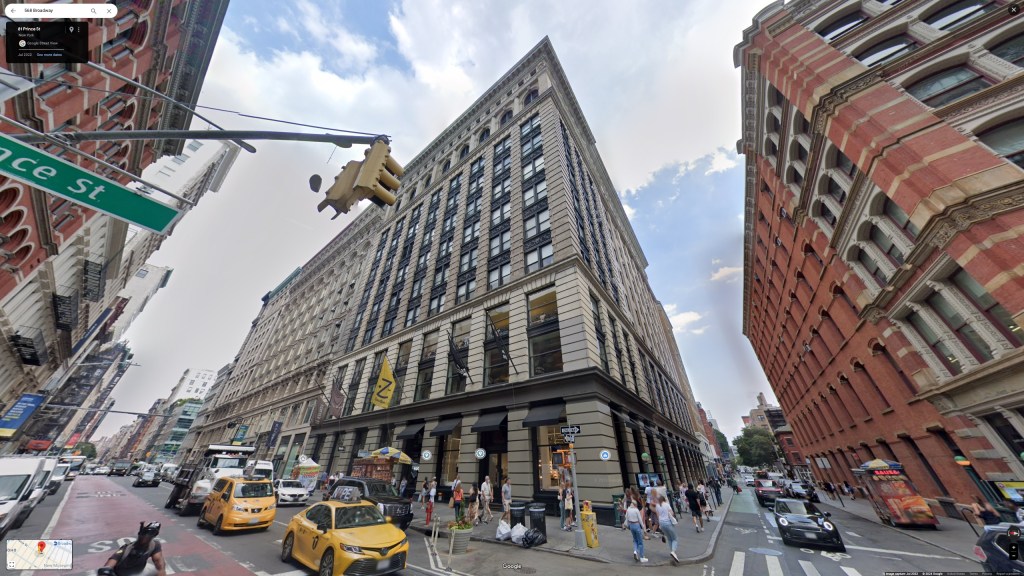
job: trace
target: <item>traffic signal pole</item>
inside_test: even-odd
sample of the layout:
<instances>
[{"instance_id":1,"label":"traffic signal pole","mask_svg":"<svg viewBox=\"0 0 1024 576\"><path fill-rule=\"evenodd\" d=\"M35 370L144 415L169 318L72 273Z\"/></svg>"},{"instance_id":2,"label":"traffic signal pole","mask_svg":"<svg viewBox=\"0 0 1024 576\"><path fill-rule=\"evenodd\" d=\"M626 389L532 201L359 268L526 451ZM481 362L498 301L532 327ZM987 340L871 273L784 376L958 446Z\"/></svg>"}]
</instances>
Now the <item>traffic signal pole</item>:
<instances>
[{"instance_id":1,"label":"traffic signal pole","mask_svg":"<svg viewBox=\"0 0 1024 576\"><path fill-rule=\"evenodd\" d=\"M10 134L8 136L29 144L48 142L52 138L60 139L68 143L77 143L87 141L111 141L134 140L175 139L212 140L274 140L331 143L344 149L356 144L372 145L377 140L388 140L382 135L370 135L320 134L298 132L255 131L241 130L127 130L125 131L95 131L73 132Z\"/></svg>"}]
</instances>

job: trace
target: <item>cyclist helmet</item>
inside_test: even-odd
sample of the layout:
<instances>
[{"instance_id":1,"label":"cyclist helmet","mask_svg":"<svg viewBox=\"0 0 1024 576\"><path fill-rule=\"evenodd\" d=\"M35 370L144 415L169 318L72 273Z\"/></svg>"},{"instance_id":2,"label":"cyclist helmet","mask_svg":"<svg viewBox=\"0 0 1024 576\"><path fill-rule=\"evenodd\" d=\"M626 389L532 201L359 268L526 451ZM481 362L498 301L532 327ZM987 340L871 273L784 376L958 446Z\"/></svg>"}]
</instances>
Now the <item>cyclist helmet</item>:
<instances>
[{"instance_id":1,"label":"cyclist helmet","mask_svg":"<svg viewBox=\"0 0 1024 576\"><path fill-rule=\"evenodd\" d=\"M161 526L159 522L152 522L145 524L140 522L140 529L138 534L140 538L147 536L151 537L155 537L159 534Z\"/></svg>"}]
</instances>

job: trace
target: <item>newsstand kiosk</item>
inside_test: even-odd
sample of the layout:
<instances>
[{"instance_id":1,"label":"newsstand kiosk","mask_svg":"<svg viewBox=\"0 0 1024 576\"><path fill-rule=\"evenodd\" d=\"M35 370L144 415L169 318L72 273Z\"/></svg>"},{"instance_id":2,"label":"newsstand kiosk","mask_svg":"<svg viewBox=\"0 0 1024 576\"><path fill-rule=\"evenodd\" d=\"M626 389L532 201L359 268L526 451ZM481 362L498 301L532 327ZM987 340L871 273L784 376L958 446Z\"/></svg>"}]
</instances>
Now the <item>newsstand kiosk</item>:
<instances>
[{"instance_id":1,"label":"newsstand kiosk","mask_svg":"<svg viewBox=\"0 0 1024 576\"><path fill-rule=\"evenodd\" d=\"M930 507L908 478L899 462L876 459L864 463L853 471L865 488L877 515L883 523L896 527L925 526L937 527L938 521Z\"/></svg>"}]
</instances>

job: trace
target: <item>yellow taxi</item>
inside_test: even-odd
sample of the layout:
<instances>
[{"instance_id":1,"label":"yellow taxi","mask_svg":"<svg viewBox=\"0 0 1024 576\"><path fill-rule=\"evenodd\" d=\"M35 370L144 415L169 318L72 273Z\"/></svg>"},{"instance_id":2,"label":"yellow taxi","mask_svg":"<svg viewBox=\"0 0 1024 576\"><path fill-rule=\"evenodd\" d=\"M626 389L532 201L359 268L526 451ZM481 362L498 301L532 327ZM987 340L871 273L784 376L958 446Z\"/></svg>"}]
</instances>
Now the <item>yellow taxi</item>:
<instances>
[{"instance_id":1,"label":"yellow taxi","mask_svg":"<svg viewBox=\"0 0 1024 576\"><path fill-rule=\"evenodd\" d=\"M197 520L197 526L201 528L212 524L214 534L221 534L227 531L253 529L267 530L274 521L276 514L276 501L272 483L266 478L226 477L216 480L210 493L206 498Z\"/></svg>"},{"instance_id":2,"label":"yellow taxi","mask_svg":"<svg viewBox=\"0 0 1024 576\"><path fill-rule=\"evenodd\" d=\"M356 487L341 488L340 499L318 503L295 515L289 523L283 540L281 557L283 561L297 560L300 564L318 571L319 576L339 576L343 574L384 575L405 569L409 547L407 535L392 523L390 517L385 517L374 504L362 498Z\"/></svg>"}]
</instances>

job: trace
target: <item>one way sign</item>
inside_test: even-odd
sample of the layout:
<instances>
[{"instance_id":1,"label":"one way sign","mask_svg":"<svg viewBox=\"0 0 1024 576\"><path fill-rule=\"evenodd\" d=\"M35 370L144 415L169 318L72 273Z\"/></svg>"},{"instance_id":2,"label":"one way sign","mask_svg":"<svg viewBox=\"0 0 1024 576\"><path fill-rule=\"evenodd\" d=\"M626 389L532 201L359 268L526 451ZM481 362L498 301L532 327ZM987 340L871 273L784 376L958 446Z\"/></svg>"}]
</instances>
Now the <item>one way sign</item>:
<instances>
[{"instance_id":1,"label":"one way sign","mask_svg":"<svg viewBox=\"0 0 1024 576\"><path fill-rule=\"evenodd\" d=\"M562 426L560 429L562 435L573 435L581 433L581 426Z\"/></svg>"}]
</instances>

